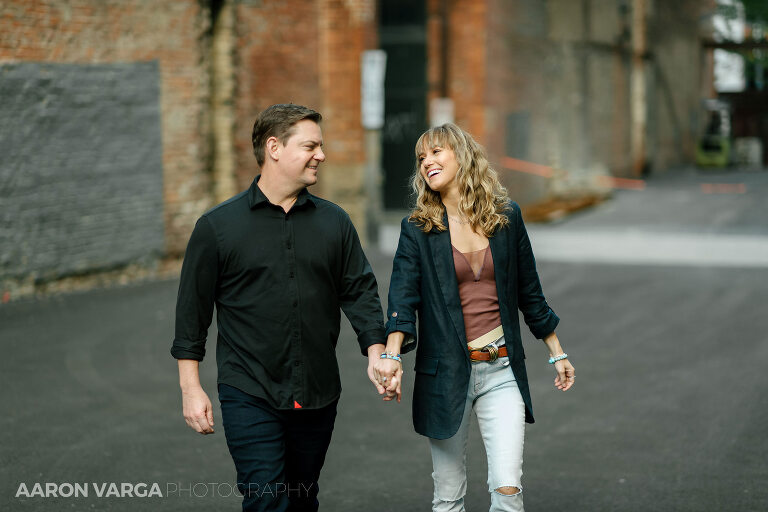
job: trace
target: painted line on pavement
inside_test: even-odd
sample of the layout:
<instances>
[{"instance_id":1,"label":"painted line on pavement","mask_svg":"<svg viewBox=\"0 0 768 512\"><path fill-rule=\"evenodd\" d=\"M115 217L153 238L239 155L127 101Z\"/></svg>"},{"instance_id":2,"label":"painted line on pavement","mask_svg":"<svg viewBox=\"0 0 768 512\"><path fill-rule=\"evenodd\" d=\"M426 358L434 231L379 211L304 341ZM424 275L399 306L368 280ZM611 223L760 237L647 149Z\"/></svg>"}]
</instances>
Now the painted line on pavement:
<instances>
[{"instance_id":1,"label":"painted line on pavement","mask_svg":"<svg viewBox=\"0 0 768 512\"><path fill-rule=\"evenodd\" d=\"M533 228L529 230L536 260L546 261L648 265L754 268L768 268L768 236L676 233L656 233L633 231L551 231Z\"/></svg>"}]
</instances>

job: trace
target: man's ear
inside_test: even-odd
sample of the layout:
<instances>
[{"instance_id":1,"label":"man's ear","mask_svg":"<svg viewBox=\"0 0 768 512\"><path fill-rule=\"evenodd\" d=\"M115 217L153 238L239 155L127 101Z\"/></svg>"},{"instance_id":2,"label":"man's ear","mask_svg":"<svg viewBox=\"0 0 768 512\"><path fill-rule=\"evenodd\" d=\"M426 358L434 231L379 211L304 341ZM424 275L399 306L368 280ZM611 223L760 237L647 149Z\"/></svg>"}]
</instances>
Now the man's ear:
<instances>
[{"instance_id":1,"label":"man's ear","mask_svg":"<svg viewBox=\"0 0 768 512\"><path fill-rule=\"evenodd\" d=\"M268 138L265 144L266 150L266 156L276 161L279 160L280 155L282 146L277 138L273 136Z\"/></svg>"}]
</instances>

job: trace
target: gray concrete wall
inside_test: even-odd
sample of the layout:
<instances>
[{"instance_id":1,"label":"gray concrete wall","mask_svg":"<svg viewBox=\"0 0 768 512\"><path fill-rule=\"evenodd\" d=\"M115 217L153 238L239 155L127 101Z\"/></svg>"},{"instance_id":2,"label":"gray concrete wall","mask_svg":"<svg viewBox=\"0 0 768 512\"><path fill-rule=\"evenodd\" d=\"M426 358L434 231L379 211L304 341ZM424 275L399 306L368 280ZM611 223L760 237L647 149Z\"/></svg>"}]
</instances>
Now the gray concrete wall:
<instances>
[{"instance_id":1,"label":"gray concrete wall","mask_svg":"<svg viewBox=\"0 0 768 512\"><path fill-rule=\"evenodd\" d=\"M649 80L650 86L649 135L649 154L653 171L663 172L672 167L693 162L695 155L695 146L697 138L700 134L702 110L701 103L706 91L697 89L696 85L702 83L702 77L706 71L700 40L703 35L697 19L692 17L697 7L693 0L684 0L678 4L667 2L655 2L653 14L648 26L649 40L653 46L653 58Z\"/></svg>"},{"instance_id":2,"label":"gray concrete wall","mask_svg":"<svg viewBox=\"0 0 768 512\"><path fill-rule=\"evenodd\" d=\"M636 1L596 0L549 0L545 2L488 0L488 75L486 81L486 143L493 162L501 162L504 155L564 170L552 180L502 168L502 177L509 188L522 203L531 202L553 195L576 194L591 187L597 175L608 174L618 177L637 177L632 145L633 130L644 135L644 165L653 172L659 172L691 162L698 132L698 110L702 95L703 60L700 43L704 5L693 0L682 0L678 2L646 1L647 52L636 51L632 45L632 12L642 4ZM646 93L642 96L646 121L644 129L632 119L633 59L644 62ZM522 138L528 142L521 154L511 154L507 141ZM528 125L504 124L509 117L523 114Z\"/></svg>"},{"instance_id":3,"label":"gray concrete wall","mask_svg":"<svg viewBox=\"0 0 768 512\"><path fill-rule=\"evenodd\" d=\"M31 277L42 280L159 257L164 249L163 200L163 174L159 74L158 64L154 62L85 65L24 62L0 65L0 236L0 279Z\"/></svg>"}]
</instances>

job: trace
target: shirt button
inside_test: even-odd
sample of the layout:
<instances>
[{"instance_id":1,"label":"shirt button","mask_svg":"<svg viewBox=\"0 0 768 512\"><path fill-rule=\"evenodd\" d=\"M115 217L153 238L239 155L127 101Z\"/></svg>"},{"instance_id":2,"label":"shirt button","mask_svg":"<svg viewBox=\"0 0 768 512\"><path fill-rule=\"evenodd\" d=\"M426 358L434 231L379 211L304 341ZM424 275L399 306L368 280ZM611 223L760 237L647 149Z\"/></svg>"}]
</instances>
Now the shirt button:
<instances>
[{"instance_id":1,"label":"shirt button","mask_svg":"<svg viewBox=\"0 0 768 512\"><path fill-rule=\"evenodd\" d=\"M394 318L398 316L398 313L397 312L393 312L391 316Z\"/></svg>"},{"instance_id":2,"label":"shirt button","mask_svg":"<svg viewBox=\"0 0 768 512\"><path fill-rule=\"evenodd\" d=\"M289 241L287 244L287 248L290 249L291 249L291 244Z\"/></svg>"},{"instance_id":3,"label":"shirt button","mask_svg":"<svg viewBox=\"0 0 768 512\"><path fill-rule=\"evenodd\" d=\"M298 304L297 301L294 301L292 305L294 306L292 307L297 307Z\"/></svg>"},{"instance_id":4,"label":"shirt button","mask_svg":"<svg viewBox=\"0 0 768 512\"><path fill-rule=\"evenodd\" d=\"M292 278L294 277L294 273L292 272L290 272L289 277Z\"/></svg>"},{"instance_id":5,"label":"shirt button","mask_svg":"<svg viewBox=\"0 0 768 512\"><path fill-rule=\"evenodd\" d=\"M301 364L300 361L295 361L294 364L294 366L298 367Z\"/></svg>"}]
</instances>

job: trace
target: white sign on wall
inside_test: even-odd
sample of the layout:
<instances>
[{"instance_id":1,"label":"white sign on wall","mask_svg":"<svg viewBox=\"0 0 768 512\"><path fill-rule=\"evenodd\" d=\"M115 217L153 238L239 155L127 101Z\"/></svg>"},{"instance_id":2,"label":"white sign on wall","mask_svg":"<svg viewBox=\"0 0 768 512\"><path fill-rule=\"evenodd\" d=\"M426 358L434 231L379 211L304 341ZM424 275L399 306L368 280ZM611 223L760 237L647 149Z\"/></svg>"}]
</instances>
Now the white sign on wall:
<instances>
[{"instance_id":1,"label":"white sign on wall","mask_svg":"<svg viewBox=\"0 0 768 512\"><path fill-rule=\"evenodd\" d=\"M384 124L384 110L385 96L384 92L386 63L386 52L382 50L368 50L363 52L362 59L361 96L361 118L362 124L365 129L381 129Z\"/></svg>"},{"instance_id":2,"label":"white sign on wall","mask_svg":"<svg viewBox=\"0 0 768 512\"><path fill-rule=\"evenodd\" d=\"M430 103L430 125L433 127L442 125L446 123L454 123L454 104L452 99L448 98L434 98Z\"/></svg>"},{"instance_id":3,"label":"white sign on wall","mask_svg":"<svg viewBox=\"0 0 768 512\"><path fill-rule=\"evenodd\" d=\"M716 92L740 92L744 91L746 87L745 68L744 58L740 54L719 49L714 49L714 84Z\"/></svg>"},{"instance_id":4,"label":"white sign on wall","mask_svg":"<svg viewBox=\"0 0 768 512\"><path fill-rule=\"evenodd\" d=\"M716 92L742 92L746 89L745 67L744 58L741 54L720 49L714 49L714 84ZM721 14L715 14L712 19L715 40L720 41L724 40L735 42L744 42L745 26L745 16L743 3L732 0L718 0L720 5L734 8L735 16L728 18Z\"/></svg>"}]
</instances>

